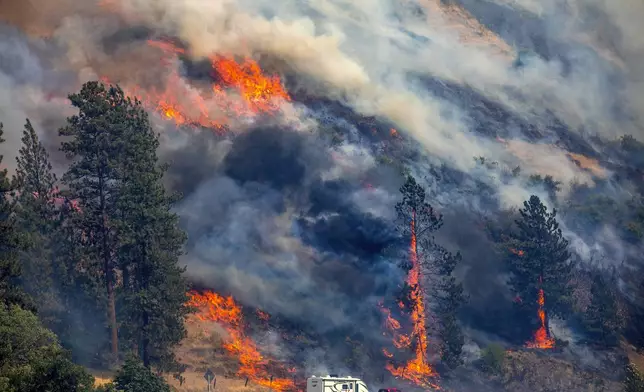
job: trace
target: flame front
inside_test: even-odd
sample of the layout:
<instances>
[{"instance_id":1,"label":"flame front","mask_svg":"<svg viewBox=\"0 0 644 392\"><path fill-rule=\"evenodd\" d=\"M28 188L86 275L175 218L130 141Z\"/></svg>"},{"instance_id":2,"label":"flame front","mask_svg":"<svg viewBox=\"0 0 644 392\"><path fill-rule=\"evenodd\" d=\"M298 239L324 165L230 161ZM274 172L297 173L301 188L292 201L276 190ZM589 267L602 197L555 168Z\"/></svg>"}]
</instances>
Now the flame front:
<instances>
[{"instance_id":1,"label":"flame front","mask_svg":"<svg viewBox=\"0 0 644 392\"><path fill-rule=\"evenodd\" d=\"M214 321L221 325L226 331L228 335L225 339L223 346L228 353L238 359L239 363L238 376L247 378L256 384L278 391L291 391L296 389L294 379L273 377L272 372L287 374L292 373L293 369L288 369L264 357L259 351L255 342L250 338L246 336L244 331L245 327L241 308L235 301L232 296L224 297L212 292L197 293L192 291L189 295L189 305L197 308L201 311L196 315L197 319Z\"/></svg>"},{"instance_id":2,"label":"flame front","mask_svg":"<svg viewBox=\"0 0 644 392\"><path fill-rule=\"evenodd\" d=\"M545 305L545 295L544 290L540 288L538 294L538 298L537 302L539 307L538 311L538 315L540 322L540 326L534 334L533 341L526 343L526 347L530 348L545 349L550 349L555 347L555 340L549 336L548 329L546 323L546 315L544 307Z\"/></svg>"},{"instance_id":3,"label":"flame front","mask_svg":"<svg viewBox=\"0 0 644 392\"><path fill-rule=\"evenodd\" d=\"M407 283L411 289L410 298L411 305L410 314L412 329L408 335L402 334L400 322L392 317L391 312L387 309L383 309L387 317L385 322L386 326L393 334L393 345L399 349L414 346L414 356L403 365L397 366L390 362L386 365L386 369L394 376L408 380L418 385L439 389L437 385L431 382L430 379L439 376L429 363L427 358L428 344L426 325L425 305L420 283L421 271L417 251L416 224L416 216L415 211L412 215L410 230L411 234L410 247L410 255L411 269L408 274ZM388 358L393 358L393 354L385 349L382 353ZM401 309L405 310L406 304L399 302Z\"/></svg>"},{"instance_id":4,"label":"flame front","mask_svg":"<svg viewBox=\"0 0 644 392\"><path fill-rule=\"evenodd\" d=\"M278 112L282 103L291 99L278 76L266 76L254 60L247 58L240 62L228 57L212 55L209 59L213 76L219 83L213 83L206 89L199 89L186 82L180 75L175 63L180 55L186 54L185 50L167 41L148 41L149 46L159 49L163 54L163 63L169 71L165 84L161 87L145 87L125 85L124 89L128 95L138 98L148 110L152 110L180 126L186 125L210 128L223 131L232 118L253 118L261 114L274 114ZM107 78L102 78L106 83L111 81Z\"/></svg>"}]
</instances>

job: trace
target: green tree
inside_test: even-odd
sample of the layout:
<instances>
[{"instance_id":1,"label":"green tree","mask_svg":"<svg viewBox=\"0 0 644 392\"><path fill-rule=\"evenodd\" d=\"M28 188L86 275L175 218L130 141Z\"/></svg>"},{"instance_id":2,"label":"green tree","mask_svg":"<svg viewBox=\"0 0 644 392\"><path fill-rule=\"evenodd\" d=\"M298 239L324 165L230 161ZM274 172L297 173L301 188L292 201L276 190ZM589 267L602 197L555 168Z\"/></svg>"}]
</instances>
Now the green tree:
<instances>
[{"instance_id":1,"label":"green tree","mask_svg":"<svg viewBox=\"0 0 644 392\"><path fill-rule=\"evenodd\" d=\"M21 270L19 260L20 251L24 250L25 243L21 239L16 229L15 214L15 205L11 198L16 189L15 181L9 178L7 168L0 170L0 301L6 305L15 304L20 304L24 306L30 304L29 300L21 289L18 284ZM6 141L2 138L3 132L3 126L0 122L0 143ZM0 154L0 164L3 158Z\"/></svg>"},{"instance_id":2,"label":"green tree","mask_svg":"<svg viewBox=\"0 0 644 392\"><path fill-rule=\"evenodd\" d=\"M466 299L464 293L462 284L456 280L454 273L455 269L460 263L462 259L460 253L454 254L437 245L434 254L434 261L437 265L438 286L434 296L436 304L436 316L439 326L439 332L441 360L449 369L453 369L463 364L462 356L464 341L464 336L460 325L458 321L458 314Z\"/></svg>"},{"instance_id":3,"label":"green tree","mask_svg":"<svg viewBox=\"0 0 644 392\"><path fill-rule=\"evenodd\" d=\"M570 280L573 267L568 250L568 242L563 236L556 219L556 209L549 213L546 207L537 196L532 195L528 201L524 202L524 208L519 210L520 216L515 222L517 227L511 234L506 244L508 265L511 276L509 280L510 286L516 296L521 299L520 307L536 316L538 307L539 291L543 290L545 298L544 310L546 331L550 332L548 326L549 315L555 315L564 316L569 307L572 291Z\"/></svg>"},{"instance_id":4,"label":"green tree","mask_svg":"<svg viewBox=\"0 0 644 392\"><path fill-rule=\"evenodd\" d=\"M124 365L115 377L114 382L117 391L122 392L170 392L170 386L160 377L155 374L136 358L131 356L127 358Z\"/></svg>"},{"instance_id":5,"label":"green tree","mask_svg":"<svg viewBox=\"0 0 644 392\"><path fill-rule=\"evenodd\" d=\"M145 366L149 367L153 363L161 370L177 370L171 348L185 337L184 320L190 309L186 306L188 285L183 276L184 269L177 264L186 239L185 233L178 228L178 216L170 211L175 198L167 195L162 180L166 167L159 164L156 152L160 142L149 124L148 116L139 103L135 102L132 108L130 119L132 124L125 153L129 158L124 167L123 185L120 191L118 207L121 214L121 245L118 252L120 268L123 273L123 285L125 294L121 311L123 336L131 341L138 350Z\"/></svg>"},{"instance_id":6,"label":"green tree","mask_svg":"<svg viewBox=\"0 0 644 392\"><path fill-rule=\"evenodd\" d=\"M118 358L118 329L116 309L116 277L119 221L118 200L123 180L123 164L129 158L125 154L127 147L127 137L132 125L131 120L138 110L118 87L106 87L98 82L89 82L83 85L80 92L69 96L72 105L79 109L79 114L68 118L66 126L59 131L60 135L67 138L62 144L62 150L72 162L61 180L68 186L71 199L77 200L82 213L75 215L73 222L84 238L82 259L97 262L100 268L89 268L90 271L100 270L100 278L105 288L107 303L107 318L110 331L111 353L113 362Z\"/></svg>"},{"instance_id":7,"label":"green tree","mask_svg":"<svg viewBox=\"0 0 644 392\"><path fill-rule=\"evenodd\" d=\"M584 314L584 319L587 332L592 339L606 346L613 347L618 345L620 333L623 327L623 323L619 313L617 296L613 288L616 283L614 278L609 279L598 272L595 273L591 287L591 302Z\"/></svg>"},{"instance_id":8,"label":"green tree","mask_svg":"<svg viewBox=\"0 0 644 392\"><path fill-rule=\"evenodd\" d=\"M59 310L59 305L53 283L54 275L52 263L52 248L58 213L55 204L55 200L58 196L56 185L56 177L53 173L48 154L40 141L30 121L26 120L22 140L22 145L17 158L16 181L19 188L18 205L16 212L16 226L31 246L20 254L22 269L21 282L27 293L37 300L36 301L40 317L53 317L53 313Z\"/></svg>"},{"instance_id":9,"label":"green tree","mask_svg":"<svg viewBox=\"0 0 644 392\"><path fill-rule=\"evenodd\" d=\"M0 390L11 392L89 392L93 390L94 379L81 367L72 363L67 354L58 343L55 335L41 325L37 317L31 312L16 305L10 306L0 306Z\"/></svg>"}]
</instances>

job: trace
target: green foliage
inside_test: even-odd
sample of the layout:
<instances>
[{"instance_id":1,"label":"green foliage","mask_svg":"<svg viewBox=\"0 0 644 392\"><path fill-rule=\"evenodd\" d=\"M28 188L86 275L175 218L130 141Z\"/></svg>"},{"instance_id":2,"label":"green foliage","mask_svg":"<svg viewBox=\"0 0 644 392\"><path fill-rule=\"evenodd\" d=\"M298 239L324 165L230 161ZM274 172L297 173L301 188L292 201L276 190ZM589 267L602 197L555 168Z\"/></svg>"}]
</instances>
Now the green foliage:
<instances>
[{"instance_id":1,"label":"green foliage","mask_svg":"<svg viewBox=\"0 0 644 392\"><path fill-rule=\"evenodd\" d=\"M116 295L115 291L116 277L119 220L121 216L118 206L118 202L123 181L127 175L125 168L128 158L128 136L133 130L139 110L119 87L106 87L97 81L84 84L80 92L69 96L72 105L79 109L79 114L67 118L67 125L58 132L66 138L61 148L72 162L63 177L63 183L68 186L71 198L79 201L82 213L74 215L73 224L82 235L81 258L92 264L87 267L105 287L110 335L112 361L116 361L118 354L118 335L116 313Z\"/></svg>"},{"instance_id":2,"label":"green foliage","mask_svg":"<svg viewBox=\"0 0 644 392\"><path fill-rule=\"evenodd\" d=\"M6 391L25 392L49 391L54 392L88 392L93 390L94 379L83 368L72 363L58 343L55 335L41 325L37 317L32 313L14 305L10 307L0 306L0 390Z\"/></svg>"},{"instance_id":3,"label":"green foliage","mask_svg":"<svg viewBox=\"0 0 644 392\"><path fill-rule=\"evenodd\" d=\"M462 306L466 299L463 291L463 287L461 283L457 282L453 272L462 260L460 253L454 255L438 245L436 245L434 253L435 262L437 267L438 282L436 291L433 296L436 303L436 313L439 324L439 331L441 358L443 362L449 369L453 369L463 364L462 355L464 340L464 336L458 320L458 314Z\"/></svg>"},{"instance_id":4,"label":"green foliage","mask_svg":"<svg viewBox=\"0 0 644 392\"><path fill-rule=\"evenodd\" d=\"M122 392L170 392L170 386L160 377L155 374L149 369L142 364L137 358L129 356L123 367L117 374L114 380L114 384L117 391Z\"/></svg>"},{"instance_id":5,"label":"green foliage","mask_svg":"<svg viewBox=\"0 0 644 392\"><path fill-rule=\"evenodd\" d=\"M123 285L124 297L119 312L122 316L121 332L138 346L143 363L148 367L152 364L165 371L177 370L177 365L171 351L172 347L180 342L186 334L184 326L185 316L190 312L186 305L188 285L183 276L184 269L179 267L178 260L187 236L178 227L178 216L171 211L172 204L177 198L166 193L162 180L166 168L159 166L156 151L159 145L158 137L152 130L146 113L138 102L133 102L130 114L131 130L126 136L128 141L124 153L128 158L123 167L124 176L117 204L120 213L119 230L118 267L123 273Z\"/></svg>"},{"instance_id":6,"label":"green foliage","mask_svg":"<svg viewBox=\"0 0 644 392\"><path fill-rule=\"evenodd\" d=\"M638 370L634 364L630 363L626 367L624 383L624 392L644 392L644 375Z\"/></svg>"},{"instance_id":7,"label":"green foliage","mask_svg":"<svg viewBox=\"0 0 644 392\"><path fill-rule=\"evenodd\" d=\"M502 373L505 363L507 359L506 353L504 349L501 345L493 343L491 344L482 351L481 361L481 365L484 371L494 374L498 374Z\"/></svg>"},{"instance_id":8,"label":"green foliage","mask_svg":"<svg viewBox=\"0 0 644 392\"><path fill-rule=\"evenodd\" d=\"M185 304L188 286L178 262L186 239L185 233L178 229L178 217L170 209L177 198L166 193L162 181L166 168L159 165L156 151L159 145L158 137L152 130L147 114L139 102L125 97L121 88L90 82L85 84L79 93L70 96L73 105L79 108L79 115L68 118L68 125L59 132L67 138L62 147L72 162L62 181L68 185L71 198L78 200L81 212L70 211L68 223L63 227L67 245L65 252L73 262L67 270L73 276L79 263L86 272L83 277L75 276L74 281L84 280L85 289L93 290L100 285L105 288L107 318L111 332L110 336L112 359L117 359L119 338L126 350L136 348L146 367L154 365L161 371L176 370L178 366L171 350L185 335L184 320L189 311Z\"/></svg>"},{"instance_id":9,"label":"green foliage","mask_svg":"<svg viewBox=\"0 0 644 392\"><path fill-rule=\"evenodd\" d=\"M7 168L0 170L0 301L0 305L4 305L17 304L26 305L30 302L18 284L21 268L19 261L19 255L26 245L21 239L16 229L15 214L14 215L15 207L11 197L16 189L15 181L9 178ZM0 143L6 141L2 138L3 132L3 127L0 122ZM0 164L3 158L0 154Z\"/></svg>"},{"instance_id":10,"label":"green foliage","mask_svg":"<svg viewBox=\"0 0 644 392\"><path fill-rule=\"evenodd\" d=\"M112 383L108 383L96 387L94 390L94 392L118 392L115 385Z\"/></svg>"},{"instance_id":11,"label":"green foliage","mask_svg":"<svg viewBox=\"0 0 644 392\"><path fill-rule=\"evenodd\" d=\"M615 292L616 283L615 279L610 279L604 276L600 273L596 273L593 279L591 290L591 302L584 314L584 322L589 337L594 341L609 347L614 347L618 345L620 333L623 327L623 321L619 315L618 303L617 296Z\"/></svg>"},{"instance_id":12,"label":"green foliage","mask_svg":"<svg viewBox=\"0 0 644 392\"><path fill-rule=\"evenodd\" d=\"M556 219L556 210L549 212L537 196L531 196L529 201L524 202L524 208L519 211L520 217L516 222L517 229L512 232L506 244L508 265L511 276L509 283L515 295L522 299L521 306L528 309L532 313L536 315L538 295L540 289L544 290L546 296L545 307L546 315L554 314L565 317L569 308L572 292L570 283L573 267L568 250L568 242L563 236Z\"/></svg>"},{"instance_id":13,"label":"green foliage","mask_svg":"<svg viewBox=\"0 0 644 392\"><path fill-rule=\"evenodd\" d=\"M21 283L29 295L34 298L41 318L54 318L56 313L61 310L54 284L55 275L52 260L53 241L55 237L53 233L57 227L57 217L58 213L55 204L55 198L59 196L56 187L56 177L53 173L48 154L28 119L23 132L22 143L17 159L16 180L19 191L17 199L16 218L16 227L24 238L28 241L29 247L20 253L20 261L22 266Z\"/></svg>"}]
</instances>

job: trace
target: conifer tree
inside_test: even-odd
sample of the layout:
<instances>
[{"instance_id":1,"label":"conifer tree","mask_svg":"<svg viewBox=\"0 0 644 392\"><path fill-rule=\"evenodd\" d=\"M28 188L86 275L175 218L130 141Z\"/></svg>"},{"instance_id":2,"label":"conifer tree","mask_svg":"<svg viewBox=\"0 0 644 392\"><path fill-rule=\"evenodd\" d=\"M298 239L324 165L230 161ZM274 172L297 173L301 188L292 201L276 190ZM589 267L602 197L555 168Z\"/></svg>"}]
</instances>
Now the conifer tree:
<instances>
[{"instance_id":1,"label":"conifer tree","mask_svg":"<svg viewBox=\"0 0 644 392\"><path fill-rule=\"evenodd\" d=\"M125 297L123 301L123 333L138 348L143 364L148 368L152 363L162 370L177 370L171 349L185 336L184 319L188 312L186 305L187 283L182 275L184 271L178 264L178 258L181 254L186 237L178 227L178 216L171 211L171 207L176 198L168 196L161 181L167 167L159 165L156 151L159 145L158 137L154 134L145 111L135 102L131 120L134 124L126 148L127 161L124 168L123 185L121 189L118 208L121 213L121 245L118 256L123 276Z\"/></svg>"},{"instance_id":2,"label":"conifer tree","mask_svg":"<svg viewBox=\"0 0 644 392\"><path fill-rule=\"evenodd\" d=\"M6 306L13 304L24 306L32 305L18 285L21 270L18 257L20 251L24 249L25 244L17 234L15 223L14 202L10 199L16 188L14 180L9 178L7 169L0 170L0 301ZM0 143L6 141L2 138L3 132L3 127L0 122ZM0 156L0 164L2 161L3 156Z\"/></svg>"},{"instance_id":3,"label":"conifer tree","mask_svg":"<svg viewBox=\"0 0 644 392\"><path fill-rule=\"evenodd\" d=\"M537 196L532 195L528 201L524 202L524 208L519 210L520 216L515 222L517 227L511 235L506 244L508 251L508 262L511 275L509 282L516 297L520 299L520 306L532 314L537 315L539 292L543 289L545 300L544 310L546 330L548 330L549 315L565 316L568 307L572 292L570 285L570 280L573 267L568 250L568 242L563 236L556 219L556 209L549 213L546 207Z\"/></svg>"},{"instance_id":4,"label":"conifer tree","mask_svg":"<svg viewBox=\"0 0 644 392\"><path fill-rule=\"evenodd\" d=\"M83 85L80 92L69 96L72 105L78 109L79 113L67 119L67 125L59 131L60 135L68 138L62 144L62 149L71 161L68 171L63 176L63 183L68 186L71 199L77 200L82 213L77 215L74 220L77 229L83 233L84 242L82 259L94 263L100 268L87 268L88 271L99 271L99 278L104 286L107 300L107 316L110 333L111 360L115 361L118 357L118 330L116 308L116 250L118 246L118 228L120 215L117 209L117 203L123 179L123 162L128 159L125 155L127 140L126 136L131 126L132 103L119 88L111 87L107 88L99 82L89 82Z\"/></svg>"},{"instance_id":5,"label":"conifer tree","mask_svg":"<svg viewBox=\"0 0 644 392\"><path fill-rule=\"evenodd\" d=\"M437 319L439 326L440 349L442 362L451 370L463 364L462 356L464 341L464 336L458 320L458 314L462 306L466 299L463 290L462 284L456 280L454 273L455 269L460 263L462 259L460 253L453 254L440 246L441 245L435 245L434 256L438 271L437 289L434 295L437 303L436 307Z\"/></svg>"},{"instance_id":6,"label":"conifer tree","mask_svg":"<svg viewBox=\"0 0 644 392\"><path fill-rule=\"evenodd\" d=\"M427 333L432 335L436 334L439 341L439 349L441 353L441 359L448 368L455 368L462 364L461 356L464 339L458 320L458 313L465 299L462 285L455 280L454 271L461 260L460 254L453 254L435 242L433 235L443 224L442 216L436 213L430 203L427 202L425 190L412 176L408 176L406 182L401 188L402 200L395 206L398 218L398 228L404 238L414 237L411 243L413 255L419 265L419 281L417 286L405 286L403 297L409 305L414 306L408 298L421 295L433 300L434 305L431 310L435 313L426 324ZM404 269L408 271L412 269L413 260L405 257ZM430 284L423 292L419 286L421 278Z\"/></svg>"},{"instance_id":7,"label":"conifer tree","mask_svg":"<svg viewBox=\"0 0 644 392\"><path fill-rule=\"evenodd\" d=\"M30 247L19 255L22 268L22 283L27 292L37 301L40 316L47 318L52 316L58 305L53 284L54 274L52 263L52 248L57 218L55 199L58 195L56 187L56 177L53 173L48 154L39 139L28 118L24 127L21 147L17 158L16 181L19 188L18 205L16 213L17 227L29 241Z\"/></svg>"},{"instance_id":8,"label":"conifer tree","mask_svg":"<svg viewBox=\"0 0 644 392\"><path fill-rule=\"evenodd\" d=\"M612 288L611 283L617 283L613 280L603 276L600 272L596 272L591 286L591 302L584 315L584 319L587 331L592 339L606 346L611 347L616 346L619 342L619 336L623 326L619 313L617 297Z\"/></svg>"}]
</instances>

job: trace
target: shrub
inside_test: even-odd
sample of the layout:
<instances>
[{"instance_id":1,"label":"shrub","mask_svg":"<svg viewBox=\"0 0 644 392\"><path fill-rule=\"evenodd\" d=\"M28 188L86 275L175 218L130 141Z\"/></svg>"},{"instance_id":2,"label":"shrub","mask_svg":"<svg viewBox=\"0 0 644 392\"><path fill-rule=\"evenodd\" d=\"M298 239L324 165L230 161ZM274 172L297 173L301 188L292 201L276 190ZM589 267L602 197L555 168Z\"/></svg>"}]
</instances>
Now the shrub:
<instances>
[{"instance_id":1,"label":"shrub","mask_svg":"<svg viewBox=\"0 0 644 392\"><path fill-rule=\"evenodd\" d=\"M483 350L481 359L482 361L481 365L484 371L491 373L498 374L502 372L506 359L506 353L504 349L501 345L493 343L491 344Z\"/></svg>"}]
</instances>

